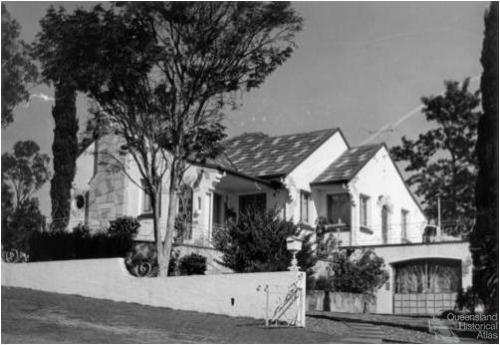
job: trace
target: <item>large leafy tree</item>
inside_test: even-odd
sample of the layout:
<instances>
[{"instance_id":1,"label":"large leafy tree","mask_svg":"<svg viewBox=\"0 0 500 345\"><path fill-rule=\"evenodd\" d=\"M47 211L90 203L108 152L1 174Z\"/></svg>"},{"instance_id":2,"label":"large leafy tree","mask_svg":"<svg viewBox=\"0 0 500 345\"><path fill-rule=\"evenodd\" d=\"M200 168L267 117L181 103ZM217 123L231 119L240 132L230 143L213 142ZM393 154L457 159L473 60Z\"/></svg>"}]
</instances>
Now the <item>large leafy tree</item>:
<instances>
[{"instance_id":1,"label":"large leafy tree","mask_svg":"<svg viewBox=\"0 0 500 345\"><path fill-rule=\"evenodd\" d=\"M499 125L498 112L498 72L498 2L492 2L485 18L485 27L481 61L483 68L483 73L481 79L482 105L484 114L480 117L476 150L479 166L479 171L476 186L476 203L477 209L476 224L473 232L470 237L471 249L473 254L474 272L473 285L480 295L490 312L498 312L498 231L499 227L498 218L498 159L499 155L498 138Z\"/></svg>"},{"instance_id":2,"label":"large leafy tree","mask_svg":"<svg viewBox=\"0 0 500 345\"><path fill-rule=\"evenodd\" d=\"M217 155L221 149L220 142L225 136L221 120L228 105L235 106L234 97L237 92L250 90L260 86L269 75L289 58L293 50L295 33L300 30L302 21L288 3L190 2L155 2L151 3L124 3L113 9L116 16L109 13L103 19L103 33L107 33L100 42L100 64L107 66L103 74L105 82L93 88L90 93L100 107L100 116L106 117L111 129L124 140L123 149L138 168L145 185L143 186L153 206L153 216L160 275L167 276L179 197L185 171L192 162L199 163ZM162 185L166 185L168 197L166 230L163 237L158 225L159 196ZM127 159L116 158L116 164L126 170Z\"/></svg>"},{"instance_id":3,"label":"large leafy tree","mask_svg":"<svg viewBox=\"0 0 500 345\"><path fill-rule=\"evenodd\" d=\"M12 192L12 198L11 203L13 208L19 207L33 196L34 193L42 187L49 177L49 172L48 165L50 160L47 154L41 154L39 146L34 141L21 141L14 144L13 153L6 153L2 154L2 185L8 185L7 189Z\"/></svg>"},{"instance_id":4,"label":"large leafy tree","mask_svg":"<svg viewBox=\"0 0 500 345\"><path fill-rule=\"evenodd\" d=\"M5 127L13 121L13 109L20 102L29 100L28 84L35 81L37 74L36 66L32 63L29 54L29 47L25 42L19 39L20 24L11 17L4 3L1 4L1 16L2 46L1 50L2 58L2 83L1 90L2 100L1 117L2 127Z\"/></svg>"},{"instance_id":5,"label":"large leafy tree","mask_svg":"<svg viewBox=\"0 0 500 345\"><path fill-rule=\"evenodd\" d=\"M227 230L220 230L215 236L215 247L223 253L221 261L223 265L237 272L255 272L286 271L290 265L292 255L287 249L286 238L290 236L300 236L300 231L293 222L281 219L278 210L269 210L265 212L257 210L250 210L247 212L239 215L238 220L228 222ZM311 234L303 238L302 250L297 255L298 266L308 274L312 274L317 257L312 247Z\"/></svg>"},{"instance_id":6,"label":"large leafy tree","mask_svg":"<svg viewBox=\"0 0 500 345\"><path fill-rule=\"evenodd\" d=\"M2 156L2 244L5 250L13 248L26 252L29 234L43 226L44 218L39 209L38 204L38 199L32 196L38 191L49 178L49 159L48 155L39 153L40 148L34 141L21 141L14 144L13 153L4 153Z\"/></svg>"},{"instance_id":7,"label":"large leafy tree","mask_svg":"<svg viewBox=\"0 0 500 345\"><path fill-rule=\"evenodd\" d=\"M475 215L474 190L473 181L477 174L477 162L474 150L477 134L477 126L480 113L478 107L480 103L479 91L473 92L468 91L469 82L467 78L462 84L452 81L445 82L446 88L444 94L422 98L423 110L426 120L433 124L434 128L420 135L415 141L402 136L402 144L392 148L391 153L396 161L402 161L408 163L404 170L411 173L406 182L415 189L416 194L422 199L427 216L437 219L437 203L439 197L442 207L441 216L443 220L444 231L452 235L460 235L469 231Z\"/></svg>"},{"instance_id":8,"label":"large leafy tree","mask_svg":"<svg viewBox=\"0 0 500 345\"><path fill-rule=\"evenodd\" d=\"M50 193L52 204L52 227L57 230L64 230L69 222L71 188L76 170L76 159L79 151L77 133L79 128L75 102L77 91L87 91L91 84L98 83L102 74L99 69L100 65L96 64L100 37L103 33L101 29L101 17L104 11L99 5L89 11L80 9L71 14L67 13L62 7L57 10L52 7L48 10L44 18L40 21L41 29L33 46L33 54L41 63L43 81L55 87L55 103L52 112L55 122L53 146L52 144L54 173L51 183Z\"/></svg>"}]
</instances>

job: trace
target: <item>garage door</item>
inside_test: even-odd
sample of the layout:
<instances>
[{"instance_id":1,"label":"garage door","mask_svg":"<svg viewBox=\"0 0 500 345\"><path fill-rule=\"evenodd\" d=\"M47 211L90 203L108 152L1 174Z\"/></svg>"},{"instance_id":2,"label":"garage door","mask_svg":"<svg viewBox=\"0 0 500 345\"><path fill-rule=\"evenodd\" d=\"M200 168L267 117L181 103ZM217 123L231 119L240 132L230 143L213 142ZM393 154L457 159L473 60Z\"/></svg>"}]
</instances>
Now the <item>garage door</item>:
<instances>
[{"instance_id":1,"label":"garage door","mask_svg":"<svg viewBox=\"0 0 500 345\"><path fill-rule=\"evenodd\" d=\"M435 315L444 310L454 309L457 293L461 288L461 264L460 260L445 259L430 259L423 259L411 260L397 263L393 265L395 269L394 314L401 314Z\"/></svg>"}]
</instances>

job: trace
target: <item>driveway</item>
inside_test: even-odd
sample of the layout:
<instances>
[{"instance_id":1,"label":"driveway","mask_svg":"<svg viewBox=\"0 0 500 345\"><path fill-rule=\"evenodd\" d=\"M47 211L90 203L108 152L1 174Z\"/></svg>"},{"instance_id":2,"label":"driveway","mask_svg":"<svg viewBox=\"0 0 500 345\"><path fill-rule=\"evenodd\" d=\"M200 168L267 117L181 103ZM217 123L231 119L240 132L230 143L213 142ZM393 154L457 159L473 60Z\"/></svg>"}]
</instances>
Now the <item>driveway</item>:
<instances>
[{"instance_id":1,"label":"driveway","mask_svg":"<svg viewBox=\"0 0 500 345\"><path fill-rule=\"evenodd\" d=\"M247 318L236 318L219 315L175 310L164 308L158 308L129 303L122 303L70 295L50 293L26 289L2 287L2 317L2 343L214 343L335 343L342 342L341 338L325 332L296 328L264 328L263 321Z\"/></svg>"}]
</instances>

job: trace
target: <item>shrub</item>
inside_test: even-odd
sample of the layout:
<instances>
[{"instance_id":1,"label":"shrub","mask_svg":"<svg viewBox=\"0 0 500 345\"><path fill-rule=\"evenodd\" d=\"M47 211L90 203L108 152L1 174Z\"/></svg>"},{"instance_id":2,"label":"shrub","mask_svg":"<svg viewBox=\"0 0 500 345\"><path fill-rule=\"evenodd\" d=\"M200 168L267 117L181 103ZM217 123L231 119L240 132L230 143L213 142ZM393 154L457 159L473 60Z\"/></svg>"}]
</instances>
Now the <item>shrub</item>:
<instances>
[{"instance_id":1,"label":"shrub","mask_svg":"<svg viewBox=\"0 0 500 345\"><path fill-rule=\"evenodd\" d=\"M90 236L90 228L86 225L79 223L81 224L79 224L73 228L73 233L76 233L82 236L82 237L89 236Z\"/></svg>"},{"instance_id":2,"label":"shrub","mask_svg":"<svg viewBox=\"0 0 500 345\"><path fill-rule=\"evenodd\" d=\"M128 271L133 275L139 277L157 277L159 270L156 247L154 243L136 243L131 251L127 255L125 261ZM169 263L169 276L175 275L179 253L172 249L171 255L171 259Z\"/></svg>"},{"instance_id":3,"label":"shrub","mask_svg":"<svg viewBox=\"0 0 500 345\"><path fill-rule=\"evenodd\" d=\"M125 257L132 247L133 241L131 233L121 232L111 233L98 233L90 234L89 228L83 225L79 225L70 232L62 232L60 231L46 232L35 231L29 239L30 253L30 261L68 260L73 259L108 258L113 257Z\"/></svg>"},{"instance_id":4,"label":"shrub","mask_svg":"<svg viewBox=\"0 0 500 345\"><path fill-rule=\"evenodd\" d=\"M29 254L30 250L30 238L32 234L43 229L45 221L45 217L41 213L38 206L38 199L33 198L26 201L14 210L2 213L2 249L8 251L14 249L26 254Z\"/></svg>"},{"instance_id":5,"label":"shrub","mask_svg":"<svg viewBox=\"0 0 500 345\"><path fill-rule=\"evenodd\" d=\"M110 221L110 226L107 232L111 235L118 234L122 234L133 235L137 234L140 224L136 218L132 217L125 216L123 217L119 217L114 220Z\"/></svg>"},{"instance_id":6,"label":"shrub","mask_svg":"<svg viewBox=\"0 0 500 345\"><path fill-rule=\"evenodd\" d=\"M465 309L467 312L474 313L476 308L481 302L479 295L474 289L473 287L468 287L467 290L461 289L458 293L456 299L456 306L459 311L463 311Z\"/></svg>"},{"instance_id":7,"label":"shrub","mask_svg":"<svg viewBox=\"0 0 500 345\"><path fill-rule=\"evenodd\" d=\"M178 267L180 275L200 275L205 273L207 266L206 264L207 260L204 256L194 253L184 256L180 259Z\"/></svg>"},{"instance_id":8,"label":"shrub","mask_svg":"<svg viewBox=\"0 0 500 345\"><path fill-rule=\"evenodd\" d=\"M345 249L335 251L332 255L332 260L331 267L333 275L329 280L333 291L359 293L373 293L388 280L388 274L385 270L384 260L376 255L372 250L349 250Z\"/></svg>"},{"instance_id":9,"label":"shrub","mask_svg":"<svg viewBox=\"0 0 500 345\"><path fill-rule=\"evenodd\" d=\"M286 247L286 238L291 235L300 236L300 230L291 222L280 218L279 211L275 209L264 212L250 208L248 212L240 214L238 221L229 221L227 230L218 232L215 241L215 247L223 253L221 264L237 272L253 272L286 271L290 265L292 256ZM310 240L312 233L303 238L302 250L297 255L298 265L308 274L312 274L317 259L312 247Z\"/></svg>"}]
</instances>

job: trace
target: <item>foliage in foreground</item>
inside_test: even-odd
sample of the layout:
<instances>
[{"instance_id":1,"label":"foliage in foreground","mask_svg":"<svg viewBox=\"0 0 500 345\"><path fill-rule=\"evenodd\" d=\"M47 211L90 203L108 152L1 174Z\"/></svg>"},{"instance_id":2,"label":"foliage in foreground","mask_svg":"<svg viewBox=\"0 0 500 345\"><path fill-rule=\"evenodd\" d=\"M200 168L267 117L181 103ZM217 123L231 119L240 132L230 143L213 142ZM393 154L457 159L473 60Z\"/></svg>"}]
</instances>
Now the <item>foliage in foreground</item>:
<instances>
[{"instance_id":1,"label":"foliage in foreground","mask_svg":"<svg viewBox=\"0 0 500 345\"><path fill-rule=\"evenodd\" d=\"M473 287L468 287L466 290L462 289L458 292L456 299L456 306L459 311L465 310L470 313L474 314L476 308L481 302L481 301L477 292Z\"/></svg>"},{"instance_id":2,"label":"foliage in foreground","mask_svg":"<svg viewBox=\"0 0 500 345\"><path fill-rule=\"evenodd\" d=\"M444 94L422 98L423 110L426 120L434 127L425 133L419 134L416 140L408 139L403 135L401 146L392 147L391 154L396 161L402 161L407 163L405 170L412 175L405 181L415 189L415 193L422 198L424 209L428 217L437 219L437 199L441 198L441 216L443 220L443 231L451 235L465 235L470 231L475 213L474 194L474 187L473 182L477 175L477 160L474 150L477 137L477 127L480 114L479 106L480 102L479 91L469 92L469 79L466 79L461 85L454 81L446 81Z\"/></svg>"},{"instance_id":3,"label":"foliage in foreground","mask_svg":"<svg viewBox=\"0 0 500 345\"><path fill-rule=\"evenodd\" d=\"M70 260L75 259L107 258L118 257L125 257L132 247L133 241L130 235L110 235L103 233L90 234L86 231L64 232L57 231L55 232L40 232L36 231L30 238L30 261Z\"/></svg>"},{"instance_id":4,"label":"foliage in foreground","mask_svg":"<svg viewBox=\"0 0 500 345\"><path fill-rule=\"evenodd\" d=\"M92 86L100 85L106 67L98 64L96 60L97 51L102 48L98 43L103 38L105 33L112 34L110 30L103 30L100 26L100 16L103 12L102 7L98 4L94 10L88 11L80 9L69 15L62 6L56 10L52 5L40 21L41 31L37 33L36 40L32 46L32 55L40 63L42 81L55 88L55 99L52 111L55 126L54 131L54 138L52 146L54 174L50 188L52 228L59 231L64 231L67 227L69 222L71 206L71 190L76 171L76 161L79 151L78 139L77 135L79 125L77 115L76 103L77 90L87 94Z\"/></svg>"},{"instance_id":5,"label":"foliage in foreground","mask_svg":"<svg viewBox=\"0 0 500 345\"><path fill-rule=\"evenodd\" d=\"M110 221L110 225L108 229L108 234L113 235L128 234L133 235L137 234L140 224L136 218L128 216L122 216L124 217L119 217L114 220Z\"/></svg>"},{"instance_id":6,"label":"foliage in foreground","mask_svg":"<svg viewBox=\"0 0 500 345\"><path fill-rule=\"evenodd\" d=\"M49 232L37 231L32 234L29 239L29 251L30 261L40 261L82 259L99 258L126 257L133 247L133 239L138 230L137 222L134 218L128 217L121 217L111 222L111 225L107 232L98 232L92 233L88 227L84 225L79 225L70 232L53 231Z\"/></svg>"},{"instance_id":7,"label":"foliage in foreground","mask_svg":"<svg viewBox=\"0 0 500 345\"><path fill-rule=\"evenodd\" d=\"M28 89L28 84L35 81L37 77L37 71L36 67L29 56L29 47L25 42L19 39L20 29L19 23L11 17L4 3L1 4L1 19L2 45L1 49L2 65L1 71L2 77L1 93L2 97L1 104L1 121L3 129L14 121L13 114L13 110L16 105L23 101L28 101L30 96Z\"/></svg>"},{"instance_id":8,"label":"foliage in foreground","mask_svg":"<svg viewBox=\"0 0 500 345\"><path fill-rule=\"evenodd\" d=\"M23 253L27 254L29 250L29 238L33 232L43 229L45 222L45 218L41 213L39 209L38 199L33 196L35 192L39 190L49 177L48 165L49 159L47 155L39 153L39 147L34 141L20 141L15 143L13 149L13 153L7 152L2 155L2 246L4 250L8 250L15 249Z\"/></svg>"},{"instance_id":9,"label":"foliage in foreground","mask_svg":"<svg viewBox=\"0 0 500 345\"><path fill-rule=\"evenodd\" d=\"M236 222L229 221L226 231L220 231L215 241L216 248L224 253L220 263L236 272L261 272L286 271L291 264L292 254L286 249L286 238L293 235L299 237L300 231L293 222L282 219L277 209L264 211L252 210L241 214ZM298 264L302 270L311 275L317 258L312 248L311 234L303 237L302 249L297 255Z\"/></svg>"},{"instance_id":10,"label":"foliage in foreground","mask_svg":"<svg viewBox=\"0 0 500 345\"><path fill-rule=\"evenodd\" d=\"M47 154L40 153L40 147L36 142L29 140L25 141L19 141L14 144L12 153L8 152L2 154L2 185L7 185L12 194L6 197L9 197L10 205L14 208L22 206L23 203L32 197L35 192L39 190L48 179L50 175L48 165L50 160Z\"/></svg>"},{"instance_id":11,"label":"foliage in foreground","mask_svg":"<svg viewBox=\"0 0 500 345\"><path fill-rule=\"evenodd\" d=\"M388 280L389 276L385 268L384 260L376 255L372 250L358 249L357 250L341 249L332 253L330 267L332 275L329 279L329 290L341 292L362 293L372 294Z\"/></svg>"},{"instance_id":12,"label":"foliage in foreground","mask_svg":"<svg viewBox=\"0 0 500 345\"><path fill-rule=\"evenodd\" d=\"M499 72L498 66L499 60L498 49L499 21L498 16L499 6L498 2L492 2L485 18L485 27L481 61L483 68L483 73L481 79L482 104L484 112L479 121L478 136L476 151L478 157L479 171L475 190L477 213L476 224L470 238L470 249L472 254L474 267L473 276L473 285L485 305L487 312L492 313L498 312L499 301L498 282L499 244L499 224L498 220L499 214L498 178L499 140L499 112L498 108L499 102L499 88L498 84Z\"/></svg>"},{"instance_id":13,"label":"foliage in foreground","mask_svg":"<svg viewBox=\"0 0 500 345\"><path fill-rule=\"evenodd\" d=\"M26 254L30 253L31 244L30 239L33 235L43 230L45 223L45 218L40 212L38 204L38 199L34 198L30 198L22 203L20 206L11 211L7 209L2 209L2 250L7 251L14 249Z\"/></svg>"},{"instance_id":14,"label":"foliage in foreground","mask_svg":"<svg viewBox=\"0 0 500 345\"><path fill-rule=\"evenodd\" d=\"M88 91L98 105L100 115L106 116L110 130L124 141L124 152L133 158L139 170L152 207L154 234L161 275L167 275L175 228L178 194L186 170L191 162L201 163L219 154L222 149L221 141L225 136L225 128L222 122L225 111L231 107L238 107L235 95L259 87L267 77L285 62L293 52L295 34L302 28L302 20L288 2L156 2L118 3L109 11L93 10L101 19L101 38L89 47L96 53L95 64L103 69L102 84L96 83ZM168 194L167 217L165 236L161 235L158 218L159 202L158 196L167 176L169 182L164 192ZM71 37L71 42L78 41Z\"/></svg>"},{"instance_id":15,"label":"foliage in foreground","mask_svg":"<svg viewBox=\"0 0 500 345\"><path fill-rule=\"evenodd\" d=\"M206 261L207 263L207 258L201 255L194 253L187 255L180 258L178 266L178 270L180 275L200 275L204 274L207 268Z\"/></svg>"},{"instance_id":16,"label":"foliage in foreground","mask_svg":"<svg viewBox=\"0 0 500 345\"><path fill-rule=\"evenodd\" d=\"M131 251L127 255L125 262L128 270L132 275L139 277L155 277L159 275L159 271L155 243L144 243L136 243ZM207 259L203 256L195 253L181 257L177 250L173 250L170 260L169 269L169 276L180 275L204 274L206 270L206 263Z\"/></svg>"}]
</instances>

